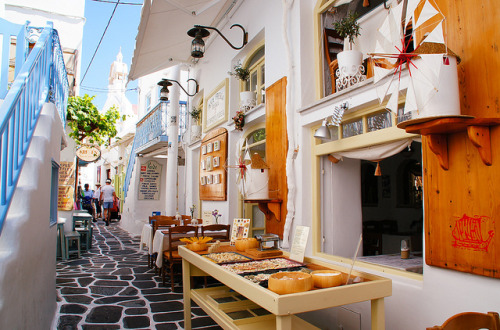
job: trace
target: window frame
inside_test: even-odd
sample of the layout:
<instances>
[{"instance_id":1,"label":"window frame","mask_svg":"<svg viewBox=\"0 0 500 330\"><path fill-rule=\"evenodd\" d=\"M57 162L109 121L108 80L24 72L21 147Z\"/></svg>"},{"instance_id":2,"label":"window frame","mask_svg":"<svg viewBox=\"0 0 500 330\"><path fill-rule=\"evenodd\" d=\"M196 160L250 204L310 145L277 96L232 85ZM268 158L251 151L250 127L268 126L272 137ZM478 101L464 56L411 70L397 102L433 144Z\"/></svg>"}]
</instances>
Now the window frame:
<instances>
[{"instance_id":1,"label":"window frame","mask_svg":"<svg viewBox=\"0 0 500 330\"><path fill-rule=\"evenodd\" d=\"M347 151L379 144L391 142L414 137L416 135L407 133L403 130L397 128L397 116L391 112L392 120L392 127L382 129L375 131L367 132L367 117L376 113L383 111L386 107L377 105L348 113L344 115L341 125L345 123L361 117L363 122L363 133L353 137L343 138L339 133L339 138L333 141L323 142L318 138L314 138L314 134L320 125L313 126L310 131L312 144L311 152L312 184L312 252L313 256L326 259L331 261L350 264L352 260L351 258L334 255L322 252L321 248L322 244L321 209L322 198L321 193L321 179L320 166L322 157L337 152ZM356 262L364 267L378 271L402 276L419 280L423 280L423 275L396 269L386 266L359 261ZM341 126L339 126L339 131L342 132ZM402 106L400 101L399 107Z\"/></svg>"},{"instance_id":2,"label":"window frame","mask_svg":"<svg viewBox=\"0 0 500 330\"><path fill-rule=\"evenodd\" d=\"M243 63L243 67L247 67L249 71L249 78L244 81L240 81L239 88L240 92L247 91L252 91L251 80L252 74L256 72L257 78L256 77L257 82L256 89L253 91L256 96L256 107L260 104L265 104L265 79L263 77L263 71L265 71L265 45L263 41L252 50ZM253 65L249 67L248 66L260 50L264 50L262 57L257 60ZM261 90L264 91L261 96L256 93Z\"/></svg>"}]
</instances>

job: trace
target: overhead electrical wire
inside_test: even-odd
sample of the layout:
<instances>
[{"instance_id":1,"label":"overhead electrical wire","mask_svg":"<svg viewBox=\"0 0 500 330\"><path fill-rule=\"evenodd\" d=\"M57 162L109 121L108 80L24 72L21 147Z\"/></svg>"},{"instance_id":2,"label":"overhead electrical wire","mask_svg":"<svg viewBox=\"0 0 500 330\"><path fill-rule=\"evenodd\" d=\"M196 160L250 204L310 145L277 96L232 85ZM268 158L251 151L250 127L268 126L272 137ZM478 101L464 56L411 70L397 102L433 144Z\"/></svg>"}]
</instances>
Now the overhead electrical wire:
<instances>
[{"instance_id":1,"label":"overhead electrical wire","mask_svg":"<svg viewBox=\"0 0 500 330\"><path fill-rule=\"evenodd\" d=\"M137 3L123 2L118 3L121 5L136 5L141 6L144 4L142 3ZM90 0L96 2L111 3L115 4L117 3L116 1L102 0Z\"/></svg>"},{"instance_id":2,"label":"overhead electrical wire","mask_svg":"<svg viewBox=\"0 0 500 330\"><path fill-rule=\"evenodd\" d=\"M82 84L88 72L95 57L100 46L105 35L113 17L120 2L120 0L117 0L117 1L114 8L112 13L109 19L105 29L95 50L93 55L85 72L83 77L80 82L80 86Z\"/></svg>"}]
</instances>

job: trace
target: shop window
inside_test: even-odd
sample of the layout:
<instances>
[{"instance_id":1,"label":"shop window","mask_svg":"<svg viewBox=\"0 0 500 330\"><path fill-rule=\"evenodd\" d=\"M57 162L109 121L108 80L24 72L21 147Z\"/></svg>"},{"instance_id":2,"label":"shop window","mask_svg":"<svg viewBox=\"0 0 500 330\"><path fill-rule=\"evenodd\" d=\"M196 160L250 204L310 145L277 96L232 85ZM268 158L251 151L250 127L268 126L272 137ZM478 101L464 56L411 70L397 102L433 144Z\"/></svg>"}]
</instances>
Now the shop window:
<instances>
[{"instance_id":1,"label":"shop window","mask_svg":"<svg viewBox=\"0 0 500 330\"><path fill-rule=\"evenodd\" d=\"M265 48L266 47L262 46L249 56L247 61L245 61L244 66L249 69L250 73L249 78L245 81L241 82L240 91L251 91L255 93L256 97L256 104L265 103Z\"/></svg>"},{"instance_id":2,"label":"shop window","mask_svg":"<svg viewBox=\"0 0 500 330\"><path fill-rule=\"evenodd\" d=\"M151 93L152 92L148 92L145 98L145 106L146 114L150 112L152 104Z\"/></svg>"},{"instance_id":3,"label":"shop window","mask_svg":"<svg viewBox=\"0 0 500 330\"><path fill-rule=\"evenodd\" d=\"M422 232L423 224L422 193L421 144L415 137L396 127L397 120L396 115L378 107L373 109L363 109L345 114L338 128L339 136L329 141L316 140L313 150L314 160L313 168L319 168L318 174L313 174L313 183L317 178L319 185L314 190L316 195L312 197L321 201L314 224L319 227L318 234L314 239L317 255L338 261L353 258L360 236L364 237L362 247L358 260L382 267L420 273L422 269ZM402 239L410 246L412 259L407 263L401 263L400 251Z\"/></svg>"},{"instance_id":4,"label":"shop window","mask_svg":"<svg viewBox=\"0 0 500 330\"><path fill-rule=\"evenodd\" d=\"M57 222L58 208L58 189L59 171L59 167L60 167L58 163L52 160L51 175L51 181L50 204L50 226L55 225Z\"/></svg>"}]
</instances>

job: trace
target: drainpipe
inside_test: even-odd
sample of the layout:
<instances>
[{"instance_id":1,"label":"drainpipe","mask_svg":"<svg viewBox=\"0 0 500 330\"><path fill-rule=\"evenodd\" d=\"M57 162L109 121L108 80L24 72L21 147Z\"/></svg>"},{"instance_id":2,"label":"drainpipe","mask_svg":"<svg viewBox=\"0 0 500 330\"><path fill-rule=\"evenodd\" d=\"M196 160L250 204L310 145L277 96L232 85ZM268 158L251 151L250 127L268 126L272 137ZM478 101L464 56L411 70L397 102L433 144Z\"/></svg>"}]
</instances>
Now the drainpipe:
<instances>
[{"instance_id":1,"label":"drainpipe","mask_svg":"<svg viewBox=\"0 0 500 330\"><path fill-rule=\"evenodd\" d=\"M180 90L178 85L174 83L170 88L169 98L170 102L170 110L167 115L168 153L166 175L166 192L165 196L166 200L166 210L165 215L174 216L177 210L177 196L178 192L177 188L178 166L178 145L179 125L178 121L179 113L179 104ZM180 82L180 67L178 65L171 68L169 72L169 78Z\"/></svg>"},{"instance_id":2,"label":"drainpipe","mask_svg":"<svg viewBox=\"0 0 500 330\"><path fill-rule=\"evenodd\" d=\"M282 0L283 8L283 28L282 30L288 67L288 76L286 90L286 112L288 139L288 151L286 161L286 171L288 191L287 200L287 213L284 228L282 247L286 249L290 247L289 237L295 215L296 195L296 181L294 161L296 157L295 126L295 116L294 95L295 77L293 53L289 37L290 33L289 16L295 0Z\"/></svg>"}]
</instances>

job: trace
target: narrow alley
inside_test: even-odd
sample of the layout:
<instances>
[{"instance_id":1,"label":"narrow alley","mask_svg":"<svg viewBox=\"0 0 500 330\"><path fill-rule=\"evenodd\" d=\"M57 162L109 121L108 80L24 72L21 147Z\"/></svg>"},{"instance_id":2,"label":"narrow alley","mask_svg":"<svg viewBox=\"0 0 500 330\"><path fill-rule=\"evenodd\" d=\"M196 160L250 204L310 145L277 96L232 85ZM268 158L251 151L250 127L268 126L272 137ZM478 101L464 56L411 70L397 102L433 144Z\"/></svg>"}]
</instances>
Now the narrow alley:
<instances>
[{"instance_id":1,"label":"narrow alley","mask_svg":"<svg viewBox=\"0 0 500 330\"><path fill-rule=\"evenodd\" d=\"M57 283L58 305L54 325L55 329L82 329L87 330L108 329L183 329L183 307L182 288L177 282L175 292L171 292L169 283L163 287L159 276L147 266L147 254L139 249L140 237L132 237L115 222L107 228L102 220L94 225L93 244L89 252L83 253L79 259L75 258L57 262ZM194 329L221 329L200 307L193 307L192 323Z\"/></svg>"}]
</instances>

